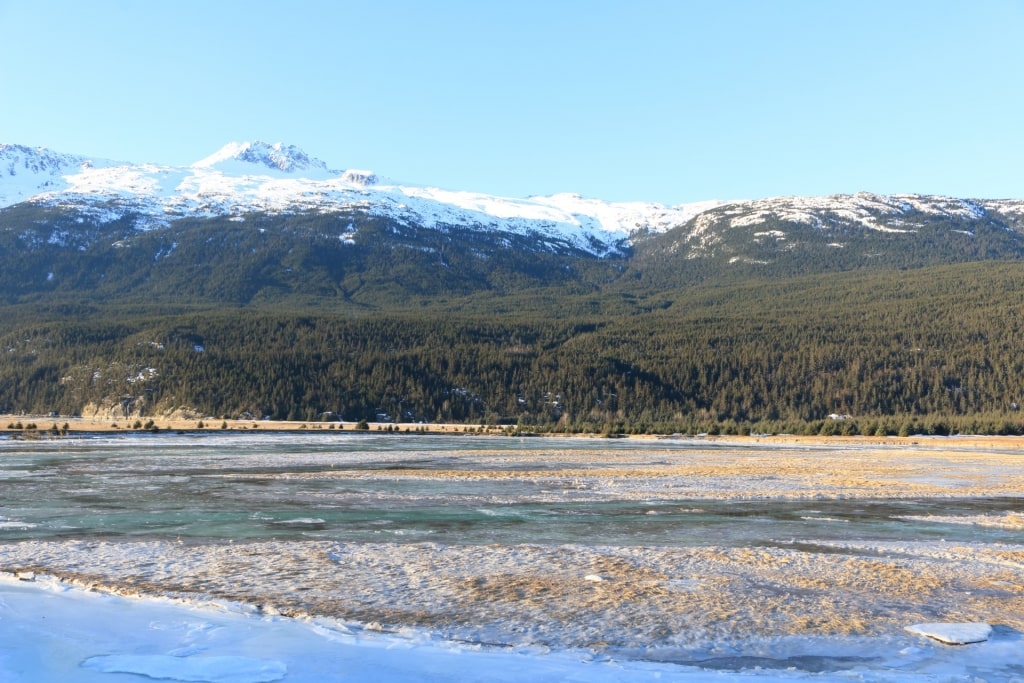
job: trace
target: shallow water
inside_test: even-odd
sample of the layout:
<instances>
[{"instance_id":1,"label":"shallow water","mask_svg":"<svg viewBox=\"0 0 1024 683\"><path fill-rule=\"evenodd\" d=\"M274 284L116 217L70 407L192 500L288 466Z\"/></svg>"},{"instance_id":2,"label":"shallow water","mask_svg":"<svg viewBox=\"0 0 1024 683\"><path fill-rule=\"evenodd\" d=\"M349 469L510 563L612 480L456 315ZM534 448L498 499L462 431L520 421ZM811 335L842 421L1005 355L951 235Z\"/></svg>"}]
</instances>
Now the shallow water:
<instances>
[{"instance_id":1,"label":"shallow water","mask_svg":"<svg viewBox=\"0 0 1024 683\"><path fill-rule=\"evenodd\" d=\"M804 449L764 449L712 446L705 442L354 435L350 434L270 435L212 433L192 435L120 435L46 441L0 441L0 541L133 537L207 541L311 538L347 542L433 542L449 544L586 543L637 546L786 546L856 539L892 542L934 540L994 543L1019 541L1020 529L950 523L950 519L1018 514L1024 507L1017 497L921 497L795 500L758 494L753 481L752 497L707 498L667 477L607 477L602 470L716 461L717 453L762 458ZM665 495L678 487L680 496Z\"/></svg>"}]
</instances>

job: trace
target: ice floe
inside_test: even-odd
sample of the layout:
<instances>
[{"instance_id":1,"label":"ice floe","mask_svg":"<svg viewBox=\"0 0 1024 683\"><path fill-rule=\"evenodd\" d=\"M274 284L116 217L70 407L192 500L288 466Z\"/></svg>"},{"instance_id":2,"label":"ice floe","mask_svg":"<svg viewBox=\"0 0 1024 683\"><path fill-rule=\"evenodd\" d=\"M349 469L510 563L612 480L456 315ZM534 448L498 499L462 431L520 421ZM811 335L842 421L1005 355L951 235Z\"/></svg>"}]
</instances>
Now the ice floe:
<instances>
[{"instance_id":1,"label":"ice floe","mask_svg":"<svg viewBox=\"0 0 1024 683\"><path fill-rule=\"evenodd\" d=\"M909 626L905 629L909 632L928 637L950 645L961 645L984 642L991 636L992 628L989 624L982 622L958 623L940 623L924 623Z\"/></svg>"}]
</instances>

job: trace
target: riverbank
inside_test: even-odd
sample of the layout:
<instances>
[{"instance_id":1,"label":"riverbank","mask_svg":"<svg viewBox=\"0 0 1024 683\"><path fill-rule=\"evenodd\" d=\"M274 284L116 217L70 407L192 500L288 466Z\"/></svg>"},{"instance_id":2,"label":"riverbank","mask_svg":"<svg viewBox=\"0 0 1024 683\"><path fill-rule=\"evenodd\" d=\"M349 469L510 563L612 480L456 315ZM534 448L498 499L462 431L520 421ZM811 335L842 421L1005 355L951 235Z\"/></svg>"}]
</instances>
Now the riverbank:
<instances>
[{"instance_id":1,"label":"riverbank","mask_svg":"<svg viewBox=\"0 0 1024 683\"><path fill-rule=\"evenodd\" d=\"M449 424L403 423L363 423L336 421L301 421L206 418L171 418L157 417L113 419L72 416L0 415L0 432L16 433L20 432L99 433L145 431L192 432L241 431L284 432L357 431L412 433L454 434L465 433L503 435L508 431L503 427Z\"/></svg>"},{"instance_id":2,"label":"riverbank","mask_svg":"<svg viewBox=\"0 0 1024 683\"><path fill-rule=\"evenodd\" d=\"M536 683L561 683L585 680L592 683L640 683L653 680L681 683L748 681L752 683L803 683L837 680L870 683L906 683L1020 681L1018 661L1021 635L1000 627L987 642L953 648L904 633L885 638L814 638L758 639L754 656L741 657L724 650L699 661L659 662L612 657L586 650L549 651L539 648L504 648L439 640L422 631L387 633L326 619L289 619L219 602L172 601L165 598L132 598L77 588L42 577L29 583L0 574L0 678L10 683L104 683L116 672L125 680L205 681L209 683L319 683L337 680L376 681L380 683L433 683L441 680L462 683L507 683L526 680Z\"/></svg>"},{"instance_id":3,"label":"riverbank","mask_svg":"<svg viewBox=\"0 0 1024 683\"><path fill-rule=\"evenodd\" d=\"M129 418L121 420L91 417L67 416L12 415L0 415L0 433L38 437L86 433L177 432L187 433L228 431L239 432L340 432L375 433L497 436L645 440L682 439L729 445L754 445L763 444L819 446L887 446L910 447L917 446L992 449L1024 452L1024 436L968 435L938 436L927 435L895 436L810 436L793 434L723 435L686 435L624 434L611 436L597 433L526 432L507 426L430 423L357 422L339 421L330 422L273 420L154 418Z\"/></svg>"}]
</instances>

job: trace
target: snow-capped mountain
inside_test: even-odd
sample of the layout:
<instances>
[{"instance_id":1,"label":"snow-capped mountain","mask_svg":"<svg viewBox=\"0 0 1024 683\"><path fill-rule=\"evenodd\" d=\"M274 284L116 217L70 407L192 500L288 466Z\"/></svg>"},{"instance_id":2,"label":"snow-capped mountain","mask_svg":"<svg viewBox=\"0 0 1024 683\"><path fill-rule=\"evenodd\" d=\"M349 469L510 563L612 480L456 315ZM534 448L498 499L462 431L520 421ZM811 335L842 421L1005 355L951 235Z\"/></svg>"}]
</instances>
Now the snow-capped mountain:
<instances>
[{"instance_id":1,"label":"snow-capped mountain","mask_svg":"<svg viewBox=\"0 0 1024 683\"><path fill-rule=\"evenodd\" d=\"M552 240L601 256L619 251L636 232L661 232L684 223L720 201L670 207L649 203L612 203L568 194L520 199L394 183L362 170L334 170L294 146L249 142L230 144L186 168L152 164L130 164L59 154L43 149L10 145L0 146L0 208L22 202L79 209L94 219L109 221L132 215L140 229L154 228L179 218L229 216L240 219L252 213L330 212L355 209L428 228L443 229L447 226L467 226Z\"/></svg>"},{"instance_id":2,"label":"snow-capped mountain","mask_svg":"<svg viewBox=\"0 0 1024 683\"><path fill-rule=\"evenodd\" d=\"M725 203L702 212L686 225L661 239L657 248L691 259L724 256L735 262L762 263L784 253L820 248L842 249L855 242L867 241L881 248L886 239L902 237L911 240L935 232L940 240L974 238L976 231L994 231L1015 242L1024 232L1024 200L977 200L928 195L882 195L862 193L813 197L783 197Z\"/></svg>"},{"instance_id":3,"label":"snow-capped mountain","mask_svg":"<svg viewBox=\"0 0 1024 683\"><path fill-rule=\"evenodd\" d=\"M652 248L692 259L718 257L757 264L803 244L843 248L852 234L883 236L914 235L918 230L941 223L952 234L972 236L978 226L1024 233L1024 200L974 200L922 195L880 195L865 193L819 197L784 197L747 201L711 201L673 206L639 202L610 202L568 194L515 198L397 183L362 169L336 170L294 146L259 142L232 143L188 166L136 164L84 157L16 145L0 145L0 209L24 203L71 212L98 225L127 220L138 231L166 227L181 218L226 218L240 222L253 215L359 215L390 220L399 227L443 233L468 229L500 239L502 235L526 239L538 251L575 251L600 257L623 254L632 246L653 241ZM338 236L347 241L353 232Z\"/></svg>"}]
</instances>

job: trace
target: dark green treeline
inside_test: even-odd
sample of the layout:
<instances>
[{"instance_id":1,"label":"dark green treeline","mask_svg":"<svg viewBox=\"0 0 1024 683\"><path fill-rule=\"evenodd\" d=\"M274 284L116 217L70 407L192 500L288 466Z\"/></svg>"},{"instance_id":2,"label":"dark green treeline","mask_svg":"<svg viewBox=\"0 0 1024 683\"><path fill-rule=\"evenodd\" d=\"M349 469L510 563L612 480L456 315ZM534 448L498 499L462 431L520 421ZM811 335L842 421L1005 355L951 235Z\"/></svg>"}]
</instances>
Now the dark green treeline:
<instances>
[{"instance_id":1,"label":"dark green treeline","mask_svg":"<svg viewBox=\"0 0 1024 683\"><path fill-rule=\"evenodd\" d=\"M1024 302L1024 266L1014 262L984 262L900 272L856 272L780 280L728 282L671 292L626 293L612 289L586 296L555 297L550 290L452 301L414 308L343 309L215 308L151 312L145 308L92 307L84 316L73 308L9 308L0 344L0 412L76 414L86 405L144 396L148 415L189 407L204 415L311 420L324 418L514 424L538 430L627 432L1018 433L1024 428L1024 359L1020 321Z\"/></svg>"}]
</instances>

